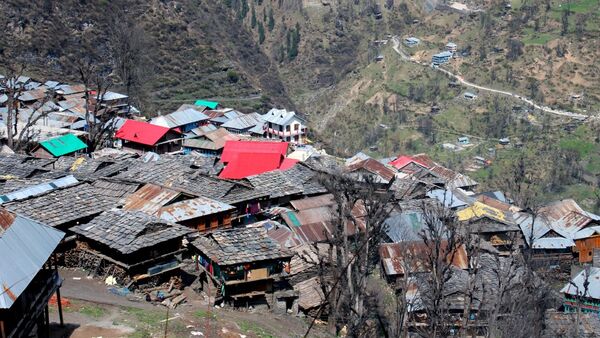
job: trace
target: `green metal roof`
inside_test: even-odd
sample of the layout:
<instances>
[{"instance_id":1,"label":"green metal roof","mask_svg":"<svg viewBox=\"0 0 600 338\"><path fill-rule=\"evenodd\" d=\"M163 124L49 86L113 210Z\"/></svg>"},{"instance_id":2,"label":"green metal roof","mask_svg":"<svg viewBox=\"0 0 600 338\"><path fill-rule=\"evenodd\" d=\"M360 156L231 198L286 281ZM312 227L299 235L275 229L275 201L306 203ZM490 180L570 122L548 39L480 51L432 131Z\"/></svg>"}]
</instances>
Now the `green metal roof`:
<instances>
[{"instance_id":1,"label":"green metal roof","mask_svg":"<svg viewBox=\"0 0 600 338\"><path fill-rule=\"evenodd\" d=\"M210 109L216 109L219 104L218 102L213 101L201 100L197 100L195 103L196 106L204 106Z\"/></svg>"},{"instance_id":2,"label":"green metal roof","mask_svg":"<svg viewBox=\"0 0 600 338\"><path fill-rule=\"evenodd\" d=\"M57 157L72 153L84 149L88 146L76 136L72 134L65 134L65 135L45 141L41 142L40 145L54 156Z\"/></svg>"}]
</instances>

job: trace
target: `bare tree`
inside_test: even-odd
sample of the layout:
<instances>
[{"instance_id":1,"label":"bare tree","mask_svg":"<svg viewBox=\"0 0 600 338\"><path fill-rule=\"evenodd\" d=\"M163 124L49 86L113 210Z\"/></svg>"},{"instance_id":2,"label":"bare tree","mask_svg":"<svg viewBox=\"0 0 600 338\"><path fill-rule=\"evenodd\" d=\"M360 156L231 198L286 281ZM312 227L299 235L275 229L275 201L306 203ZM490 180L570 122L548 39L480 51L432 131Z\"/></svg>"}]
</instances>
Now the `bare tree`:
<instances>
[{"instance_id":1,"label":"bare tree","mask_svg":"<svg viewBox=\"0 0 600 338\"><path fill-rule=\"evenodd\" d=\"M144 82L149 76L151 72L148 56L150 43L147 35L143 28L134 22L125 12L120 15L115 15L111 27L109 42L109 50L113 65L113 69L118 78L125 89L127 97L127 114L130 114L131 102L131 96L134 95L139 98L142 94L142 90Z\"/></svg>"},{"instance_id":2,"label":"bare tree","mask_svg":"<svg viewBox=\"0 0 600 338\"><path fill-rule=\"evenodd\" d=\"M422 210L424 218L423 223L424 227L420 235L426 249L421 258L428 270L427 274L423 275L419 282L420 296L427 318L427 324L423 329L422 335L429 337L446 336L451 319L448 314L448 305L446 301L446 296L449 289L449 283L456 271L453 264L462 245L459 225L452 211L439 204L423 205Z\"/></svg>"},{"instance_id":3,"label":"bare tree","mask_svg":"<svg viewBox=\"0 0 600 338\"><path fill-rule=\"evenodd\" d=\"M22 150L39 136L40 130L35 130L34 126L41 120L57 110L50 105L46 105L52 100L54 93L52 90L48 90L42 99L27 107L22 107L19 99L26 90L25 84L20 81L24 71L24 66L9 66L7 75L4 79L0 80L0 87L5 88L5 94L7 97L7 111L6 126L7 146L16 152ZM20 121L20 114L26 110L29 114L24 121Z\"/></svg>"},{"instance_id":4,"label":"bare tree","mask_svg":"<svg viewBox=\"0 0 600 338\"><path fill-rule=\"evenodd\" d=\"M85 89L84 97L85 101L85 119L87 126L88 135L87 140L88 146L87 150L91 153L97 149L107 146L111 139L115 130L118 114L114 107L101 104L108 90L112 84L107 76L103 76L97 69L94 63L91 61L80 60L77 65L78 72Z\"/></svg>"},{"instance_id":5,"label":"bare tree","mask_svg":"<svg viewBox=\"0 0 600 338\"><path fill-rule=\"evenodd\" d=\"M378 245L384 229L383 223L389 213L388 203L391 199L390 193L378 191L375 184L367 179L367 182L357 182L347 177L341 176L326 175L322 179L323 184L333 193L336 205L332 222L332 233L328 240L329 248L326 259L329 260L330 274L328 279L333 281L328 288L324 290L329 308L328 329L336 335L344 327L352 337L363 337L372 336L374 328L366 323L377 306L368 291L367 285L371 274L378 261ZM304 336L307 338L314 323L314 320ZM317 317L322 313L322 306ZM320 277L324 281L324 276Z\"/></svg>"}]
</instances>

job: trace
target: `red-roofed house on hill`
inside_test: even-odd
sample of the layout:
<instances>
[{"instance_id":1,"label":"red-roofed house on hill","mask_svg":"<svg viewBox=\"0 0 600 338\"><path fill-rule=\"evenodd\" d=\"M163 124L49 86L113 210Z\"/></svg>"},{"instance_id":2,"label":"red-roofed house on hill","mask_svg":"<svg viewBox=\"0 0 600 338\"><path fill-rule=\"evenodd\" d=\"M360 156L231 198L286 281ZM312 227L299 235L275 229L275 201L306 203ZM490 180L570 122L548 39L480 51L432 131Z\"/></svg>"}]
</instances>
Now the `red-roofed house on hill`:
<instances>
[{"instance_id":1,"label":"red-roofed house on hill","mask_svg":"<svg viewBox=\"0 0 600 338\"><path fill-rule=\"evenodd\" d=\"M399 156L394 160L389 163L389 164L393 166L397 169L402 169L410 165L428 169L431 167L427 162L420 159L420 158L408 156Z\"/></svg>"},{"instance_id":2,"label":"red-roofed house on hill","mask_svg":"<svg viewBox=\"0 0 600 338\"><path fill-rule=\"evenodd\" d=\"M220 174L219 178L236 179L242 179L252 175L256 175L275 170L280 168L287 153L288 146L288 142L270 142L248 141L226 141L220 161L226 165Z\"/></svg>"},{"instance_id":3,"label":"red-roofed house on hill","mask_svg":"<svg viewBox=\"0 0 600 338\"><path fill-rule=\"evenodd\" d=\"M150 151L160 154L172 152L180 150L182 141L181 134L174 130L165 127L159 126L144 122L133 120L127 120L116 133L116 138L121 140L123 149L133 151L139 153L144 153Z\"/></svg>"}]
</instances>

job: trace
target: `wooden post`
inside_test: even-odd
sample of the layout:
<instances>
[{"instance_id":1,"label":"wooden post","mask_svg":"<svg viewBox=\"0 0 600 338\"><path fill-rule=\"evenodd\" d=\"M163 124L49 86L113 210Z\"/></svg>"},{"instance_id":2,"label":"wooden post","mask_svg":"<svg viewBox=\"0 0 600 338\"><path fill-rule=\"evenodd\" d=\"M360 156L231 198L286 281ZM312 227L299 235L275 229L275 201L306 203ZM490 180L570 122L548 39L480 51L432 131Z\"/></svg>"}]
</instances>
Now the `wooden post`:
<instances>
[{"instance_id":1,"label":"wooden post","mask_svg":"<svg viewBox=\"0 0 600 338\"><path fill-rule=\"evenodd\" d=\"M49 323L50 325L49 314L49 308L47 304L46 305L44 310L45 318L45 337L49 337L50 335L50 328Z\"/></svg>"},{"instance_id":2,"label":"wooden post","mask_svg":"<svg viewBox=\"0 0 600 338\"><path fill-rule=\"evenodd\" d=\"M60 287L58 287L56 293L57 297L57 301L59 316L60 326L63 327L64 327L64 322L62 308L61 300Z\"/></svg>"},{"instance_id":3,"label":"wooden post","mask_svg":"<svg viewBox=\"0 0 600 338\"><path fill-rule=\"evenodd\" d=\"M0 321L0 338L6 338L6 335L4 325L4 321Z\"/></svg>"}]
</instances>

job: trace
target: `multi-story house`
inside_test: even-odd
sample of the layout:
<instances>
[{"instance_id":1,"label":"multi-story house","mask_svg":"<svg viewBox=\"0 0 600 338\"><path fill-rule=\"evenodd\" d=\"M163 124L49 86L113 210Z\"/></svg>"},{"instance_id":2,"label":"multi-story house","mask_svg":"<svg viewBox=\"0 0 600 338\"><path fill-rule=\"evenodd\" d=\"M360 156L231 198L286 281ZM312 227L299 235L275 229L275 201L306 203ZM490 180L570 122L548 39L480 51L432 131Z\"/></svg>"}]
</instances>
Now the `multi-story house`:
<instances>
[{"instance_id":1,"label":"multi-story house","mask_svg":"<svg viewBox=\"0 0 600 338\"><path fill-rule=\"evenodd\" d=\"M294 112L283 109L278 109L274 108L262 116L265 121L265 137L272 139L280 139L284 141L299 144L304 144L306 141L306 136L307 130L306 121Z\"/></svg>"}]
</instances>

